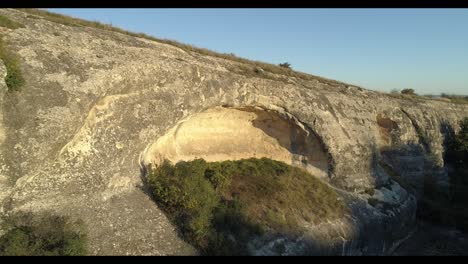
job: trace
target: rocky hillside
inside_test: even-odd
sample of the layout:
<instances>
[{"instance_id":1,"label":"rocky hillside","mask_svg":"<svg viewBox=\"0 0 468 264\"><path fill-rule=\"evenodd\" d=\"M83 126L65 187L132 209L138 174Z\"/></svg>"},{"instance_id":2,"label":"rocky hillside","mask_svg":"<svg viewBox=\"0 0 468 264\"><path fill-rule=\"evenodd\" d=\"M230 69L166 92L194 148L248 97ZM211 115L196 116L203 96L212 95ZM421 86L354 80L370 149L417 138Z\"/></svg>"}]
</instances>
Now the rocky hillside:
<instances>
[{"instance_id":1,"label":"rocky hillside","mask_svg":"<svg viewBox=\"0 0 468 264\"><path fill-rule=\"evenodd\" d=\"M47 211L82 219L89 229L89 254L149 254L153 255L198 254L195 250L179 237L175 228L147 193L144 181L147 166L167 157L176 160L204 157L215 160L265 156L303 167L336 189L351 209L351 213L341 219L308 226L309 232L299 239L275 241L256 246L256 254L276 254L272 249L276 243L285 243L290 249L289 254L302 254L298 249L306 245L310 254L385 254L409 234L414 224L417 196L426 175L434 175L438 185L443 186L448 182L443 156L445 135L449 128L457 131L459 120L468 115L468 106L415 97L401 98L322 78L300 74L276 72L242 60L234 60L98 27L58 23L47 17L18 10L0 9L0 15L21 25L17 27L0 26L0 32L5 50L18 58L24 82L18 91L10 90L4 78L0 78L0 214ZM0 63L0 76L7 76L6 61Z\"/></svg>"}]
</instances>

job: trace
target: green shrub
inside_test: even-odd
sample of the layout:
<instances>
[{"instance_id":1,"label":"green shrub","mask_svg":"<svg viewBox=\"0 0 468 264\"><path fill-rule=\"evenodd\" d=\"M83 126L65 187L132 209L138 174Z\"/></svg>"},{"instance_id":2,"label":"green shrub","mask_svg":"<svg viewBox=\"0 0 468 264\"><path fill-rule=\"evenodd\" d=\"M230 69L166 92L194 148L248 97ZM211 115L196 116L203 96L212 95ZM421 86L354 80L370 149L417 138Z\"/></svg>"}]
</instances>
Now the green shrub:
<instances>
[{"instance_id":1,"label":"green shrub","mask_svg":"<svg viewBox=\"0 0 468 264\"><path fill-rule=\"evenodd\" d=\"M4 43L2 39L0 39L0 58L3 62L6 68L7 72L7 76L5 77L5 81L9 91L19 91L25 82L24 78L23 78L19 60L17 56L6 48Z\"/></svg>"},{"instance_id":2,"label":"green shrub","mask_svg":"<svg viewBox=\"0 0 468 264\"><path fill-rule=\"evenodd\" d=\"M234 172L228 170L231 170L235 168L233 166L229 167L225 166L223 167L220 163L216 162L214 162L209 164L205 171L205 176L210 182L215 189L221 191L225 191L229 186L231 182L231 177L230 179L229 175Z\"/></svg>"},{"instance_id":3,"label":"green shrub","mask_svg":"<svg viewBox=\"0 0 468 264\"><path fill-rule=\"evenodd\" d=\"M299 234L304 230L297 224L299 220L317 223L325 219L329 219L343 216L346 209L343 202L339 200L337 194L325 184L303 170L292 167L284 163L263 158L261 159L247 159L235 161L212 162L208 163L201 159L197 159L189 162L183 161L173 165L167 160L158 166L149 170L148 182L156 201L168 214L171 219L179 228L184 238L206 254L215 255L241 255L248 254L246 244L253 237L266 232L294 234Z\"/></svg>"},{"instance_id":4,"label":"green shrub","mask_svg":"<svg viewBox=\"0 0 468 264\"><path fill-rule=\"evenodd\" d=\"M4 16L0 15L0 27L5 27L11 29L16 29L24 27L25 26L20 23L13 21L8 18Z\"/></svg>"},{"instance_id":5,"label":"green shrub","mask_svg":"<svg viewBox=\"0 0 468 264\"><path fill-rule=\"evenodd\" d=\"M83 225L79 222L71 222L68 218L50 215L34 216L30 214L17 216L6 219L3 229L8 230L0 239L0 256L73 256L86 254L86 235L82 232Z\"/></svg>"}]
</instances>

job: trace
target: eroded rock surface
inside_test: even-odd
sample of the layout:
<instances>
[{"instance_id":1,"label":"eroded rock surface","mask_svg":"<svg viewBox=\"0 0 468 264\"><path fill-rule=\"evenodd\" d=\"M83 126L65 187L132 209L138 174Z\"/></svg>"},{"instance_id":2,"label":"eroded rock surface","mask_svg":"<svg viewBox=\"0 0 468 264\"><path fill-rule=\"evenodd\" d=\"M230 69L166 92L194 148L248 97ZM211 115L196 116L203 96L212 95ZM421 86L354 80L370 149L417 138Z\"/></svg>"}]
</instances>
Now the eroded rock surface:
<instances>
[{"instance_id":1,"label":"eroded rock surface","mask_svg":"<svg viewBox=\"0 0 468 264\"><path fill-rule=\"evenodd\" d=\"M237 160L251 158L268 158L280 161L306 169L315 176L324 179L328 178L329 156L325 151L319 138L301 124L285 115L280 114L274 111L266 111L261 108L232 108L216 107L193 115L186 120L180 122L165 135L159 138L143 155L143 161L146 167L150 164L156 165L167 159L174 163L182 160L189 161L198 158L202 158L209 161Z\"/></svg>"},{"instance_id":2,"label":"eroded rock surface","mask_svg":"<svg viewBox=\"0 0 468 264\"><path fill-rule=\"evenodd\" d=\"M0 14L24 24L24 28L1 31L9 49L19 55L26 83L21 92L8 93L2 77L0 83L1 112L0 119L0 185L1 213L49 210L83 219L89 227L90 254L196 254L195 250L180 239L173 226L156 205L146 194L142 179L145 169L143 159L148 150L182 121L204 114L207 110L222 107L240 108L255 107L287 114L315 135L326 155L317 155L313 168L323 172L322 178L338 190L352 209L352 214L336 222L324 220L322 224L309 227L310 232L298 241L279 240L262 242L254 249L260 254L287 254L301 254L301 247L315 254L382 254L387 252L412 229L416 207L415 197L394 181L391 171L417 186L427 172L437 172L441 183L448 180L443 168L444 127L457 129L457 122L468 114L466 106L431 100L405 100L341 83L316 79L306 80L268 73L271 78L233 73L229 69L240 63L183 50L166 44L93 28L65 26L15 10L1 9ZM273 147L278 155L290 160L291 141L282 141L284 132L274 135L258 127L244 126L257 135L257 141L235 142L251 144L264 140L268 146L251 146L268 153ZM194 157L189 133L174 140L184 145L183 157ZM187 121L181 128L212 137L223 132L206 133L206 126L200 127ZM276 133L284 127L279 120L271 123L276 128L270 131ZM228 116L223 128L234 129ZM217 155L229 155L229 151L223 146ZM0 63L0 76L6 76L5 66ZM220 144L231 143L225 138L218 138ZM259 113L243 111L248 118ZM236 158L247 154L241 151L235 151ZM203 155L212 155L210 146ZM301 155L310 156L306 149Z\"/></svg>"}]
</instances>

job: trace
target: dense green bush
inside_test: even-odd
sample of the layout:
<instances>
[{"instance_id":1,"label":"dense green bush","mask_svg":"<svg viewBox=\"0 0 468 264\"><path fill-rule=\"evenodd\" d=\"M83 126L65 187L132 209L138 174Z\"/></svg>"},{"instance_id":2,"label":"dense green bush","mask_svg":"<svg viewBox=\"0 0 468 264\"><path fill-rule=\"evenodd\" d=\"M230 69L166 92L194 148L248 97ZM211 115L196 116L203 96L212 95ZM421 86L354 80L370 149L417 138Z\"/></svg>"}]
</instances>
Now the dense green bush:
<instances>
[{"instance_id":1,"label":"dense green bush","mask_svg":"<svg viewBox=\"0 0 468 264\"><path fill-rule=\"evenodd\" d=\"M0 237L0 256L69 256L82 255L86 254L86 236L83 232L83 224L80 222L71 222L68 218L46 214L38 216L36 215L27 214L8 218L3 225L3 229L8 231L4 235Z\"/></svg>"},{"instance_id":2,"label":"dense green bush","mask_svg":"<svg viewBox=\"0 0 468 264\"><path fill-rule=\"evenodd\" d=\"M164 209L172 220L179 228L183 237L199 249L205 254L216 255L241 255L248 254L247 243L252 237L268 232L278 233L299 234L302 230L297 221L315 222L342 216L345 211L344 203L339 199L334 191L325 184L303 170L292 167L284 163L264 158L262 159L247 159L235 161L209 162L199 159L188 162L183 161L173 165L169 161L165 161L160 165L150 170L148 181L155 199Z\"/></svg>"}]
</instances>

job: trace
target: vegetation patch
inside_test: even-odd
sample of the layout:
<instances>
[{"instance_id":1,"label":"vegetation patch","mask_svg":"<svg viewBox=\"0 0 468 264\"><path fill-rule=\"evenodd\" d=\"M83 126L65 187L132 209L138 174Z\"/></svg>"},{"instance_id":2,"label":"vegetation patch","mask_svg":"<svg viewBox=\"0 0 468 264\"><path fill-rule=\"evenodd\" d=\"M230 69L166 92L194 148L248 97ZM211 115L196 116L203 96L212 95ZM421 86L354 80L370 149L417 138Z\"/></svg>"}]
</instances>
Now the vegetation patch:
<instances>
[{"instance_id":1,"label":"vegetation patch","mask_svg":"<svg viewBox=\"0 0 468 264\"><path fill-rule=\"evenodd\" d=\"M468 104L468 96L464 95L450 95L442 93L440 97L443 98L449 99L450 101L451 102L457 104Z\"/></svg>"},{"instance_id":2,"label":"vegetation patch","mask_svg":"<svg viewBox=\"0 0 468 264\"><path fill-rule=\"evenodd\" d=\"M19 91L25 82L24 78L23 78L21 69L19 59L15 54L8 50L3 40L0 37L0 58L3 62L5 66L7 71L7 75L5 78L5 82L8 88L9 92L15 91Z\"/></svg>"},{"instance_id":3,"label":"vegetation patch","mask_svg":"<svg viewBox=\"0 0 468 264\"><path fill-rule=\"evenodd\" d=\"M199 159L188 162L183 161L173 165L167 160L157 167L150 170L148 181L155 199L181 231L182 236L204 254L215 255L248 255L247 242L256 236L266 234L299 235L303 230L301 223L317 223L324 220L342 217L348 209L334 190L303 170L290 166L285 163L264 158L260 159L253 158L235 161L209 162Z\"/></svg>"},{"instance_id":4,"label":"vegetation patch","mask_svg":"<svg viewBox=\"0 0 468 264\"><path fill-rule=\"evenodd\" d=\"M439 95L429 94L422 95L418 95L413 89L404 89L400 91L395 89L386 95L388 95L395 98L407 100L413 102L423 102L427 100L446 102L457 104L468 104L468 95L452 95L443 93Z\"/></svg>"},{"instance_id":5,"label":"vegetation patch","mask_svg":"<svg viewBox=\"0 0 468 264\"><path fill-rule=\"evenodd\" d=\"M0 256L73 256L86 254L86 236L84 232L84 226L82 222L71 222L68 218L49 214L35 215L27 214L6 218L2 228L8 231L0 237Z\"/></svg>"},{"instance_id":6,"label":"vegetation patch","mask_svg":"<svg viewBox=\"0 0 468 264\"><path fill-rule=\"evenodd\" d=\"M20 23L16 22L4 16L0 15L0 27L5 27L11 29L16 29L24 27L25 26Z\"/></svg>"}]
</instances>

